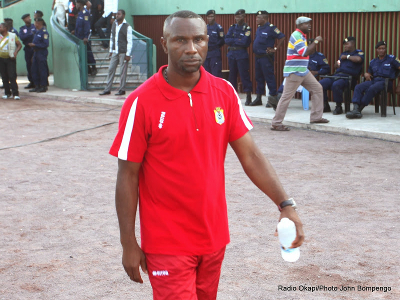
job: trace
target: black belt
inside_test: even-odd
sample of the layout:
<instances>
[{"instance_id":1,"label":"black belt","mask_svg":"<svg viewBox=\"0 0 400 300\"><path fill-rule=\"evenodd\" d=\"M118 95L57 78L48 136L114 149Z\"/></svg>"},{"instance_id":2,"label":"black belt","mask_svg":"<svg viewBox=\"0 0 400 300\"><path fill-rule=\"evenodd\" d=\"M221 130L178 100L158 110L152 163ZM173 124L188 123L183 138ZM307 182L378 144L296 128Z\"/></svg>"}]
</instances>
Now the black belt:
<instances>
[{"instance_id":1,"label":"black belt","mask_svg":"<svg viewBox=\"0 0 400 300\"><path fill-rule=\"evenodd\" d=\"M246 47L228 47L228 51L233 51L242 50L246 50Z\"/></svg>"},{"instance_id":2,"label":"black belt","mask_svg":"<svg viewBox=\"0 0 400 300\"><path fill-rule=\"evenodd\" d=\"M256 59L257 58L268 57L272 57L275 55L273 54L260 54L262 55L258 54L255 54Z\"/></svg>"}]
</instances>

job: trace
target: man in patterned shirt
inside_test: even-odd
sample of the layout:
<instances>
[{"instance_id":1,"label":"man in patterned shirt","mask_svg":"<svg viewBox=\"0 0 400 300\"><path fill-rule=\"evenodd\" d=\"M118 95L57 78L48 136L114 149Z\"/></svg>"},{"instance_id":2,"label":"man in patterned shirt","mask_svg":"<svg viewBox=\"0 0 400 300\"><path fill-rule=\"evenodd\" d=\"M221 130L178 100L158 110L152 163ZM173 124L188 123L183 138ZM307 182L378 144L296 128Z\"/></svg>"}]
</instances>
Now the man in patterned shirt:
<instances>
[{"instance_id":1,"label":"man in patterned shirt","mask_svg":"<svg viewBox=\"0 0 400 300\"><path fill-rule=\"evenodd\" d=\"M284 77L286 77L286 81L281 99L278 104L275 115L272 121L271 130L282 131L288 131L290 129L282 124L284 118L289 104L299 85L303 85L311 94L312 105L310 119L310 123L328 123L329 120L322 118L323 110L323 88L308 69L309 54L313 53L318 43L323 41L322 37L318 36L310 46L307 45L307 38L306 34L310 32L311 28L311 18L302 16L302 17L297 18L296 23L297 28L290 37L288 45L287 58L284 68Z\"/></svg>"}]
</instances>

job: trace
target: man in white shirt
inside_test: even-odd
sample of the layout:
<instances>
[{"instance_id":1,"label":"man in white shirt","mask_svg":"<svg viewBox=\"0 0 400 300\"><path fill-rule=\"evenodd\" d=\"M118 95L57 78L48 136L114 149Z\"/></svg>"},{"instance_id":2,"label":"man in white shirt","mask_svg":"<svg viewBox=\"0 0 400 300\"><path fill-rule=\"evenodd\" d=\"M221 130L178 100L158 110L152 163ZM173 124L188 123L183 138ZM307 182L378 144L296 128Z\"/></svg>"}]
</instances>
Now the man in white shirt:
<instances>
[{"instance_id":1,"label":"man in white shirt","mask_svg":"<svg viewBox=\"0 0 400 300\"><path fill-rule=\"evenodd\" d=\"M65 24L66 18L66 13L68 9L68 0L54 0L52 9L56 8L56 12L55 12L58 22L61 26L65 27L66 23Z\"/></svg>"},{"instance_id":2,"label":"man in white shirt","mask_svg":"<svg viewBox=\"0 0 400 300\"><path fill-rule=\"evenodd\" d=\"M109 37L110 37L111 26L115 19L116 14L118 10L118 1L120 0L105 0L104 3L104 13L102 17L95 23L95 28L97 32L101 39L105 39ZM102 41L103 46L104 48L108 48L108 42L106 41ZM105 35L102 29L106 24L106 26L107 30Z\"/></svg>"},{"instance_id":3,"label":"man in white shirt","mask_svg":"<svg viewBox=\"0 0 400 300\"><path fill-rule=\"evenodd\" d=\"M119 91L114 95L125 95L125 89L128 65L131 58L132 46L132 27L126 22L125 17L125 11L121 9L117 11L116 18L116 22L113 23L111 31L110 44L110 51L109 56L111 60L109 67L107 81L107 85L103 92L99 95L106 95L110 94L114 78L118 64L120 65L120 69L121 77Z\"/></svg>"}]
</instances>

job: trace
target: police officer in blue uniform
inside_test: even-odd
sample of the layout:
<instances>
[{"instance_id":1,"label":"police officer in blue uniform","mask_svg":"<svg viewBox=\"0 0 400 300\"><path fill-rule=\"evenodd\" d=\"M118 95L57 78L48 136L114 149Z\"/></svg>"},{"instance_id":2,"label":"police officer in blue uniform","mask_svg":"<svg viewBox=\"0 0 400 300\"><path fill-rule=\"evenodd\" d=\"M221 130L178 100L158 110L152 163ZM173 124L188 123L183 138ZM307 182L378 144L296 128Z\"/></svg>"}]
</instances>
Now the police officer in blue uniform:
<instances>
[{"instance_id":1,"label":"police officer in blue uniform","mask_svg":"<svg viewBox=\"0 0 400 300\"><path fill-rule=\"evenodd\" d=\"M313 75L317 78L320 75L326 75L330 74L331 70L330 66L328 62L328 61L323 53L319 52L315 49L314 52L309 55L309 57L308 68ZM283 84L279 87L278 92L278 99L280 99L280 97L283 92L283 88L284 88ZM312 39L308 39L307 44L308 42L308 45L312 44L316 40ZM330 111L330 108L328 103L327 109ZM325 109L325 105L324 108L324 112L328 112Z\"/></svg>"},{"instance_id":2,"label":"police officer in blue uniform","mask_svg":"<svg viewBox=\"0 0 400 300\"><path fill-rule=\"evenodd\" d=\"M4 22L7 26L8 27L8 31L15 34L19 37L18 31L13 27L13 19L9 18L4 18Z\"/></svg>"},{"instance_id":3,"label":"police officer in blue uniform","mask_svg":"<svg viewBox=\"0 0 400 300\"><path fill-rule=\"evenodd\" d=\"M91 43L89 42L90 28L90 15L89 11L85 8L86 0L77 0L76 5L78 11L78 15L76 21L75 36L84 41L87 46L87 52L88 70L90 75L95 76L97 73L96 63L91 47Z\"/></svg>"},{"instance_id":4,"label":"police officer in blue uniform","mask_svg":"<svg viewBox=\"0 0 400 300\"><path fill-rule=\"evenodd\" d=\"M208 10L206 14L207 22L207 33L209 37L208 46L208 51L206 59L203 65L206 71L207 71L213 75L218 77L222 77L222 65L221 52L220 48L224 45L225 41L224 40L224 33L223 29L221 25L215 22L215 10Z\"/></svg>"},{"instance_id":5,"label":"police officer in blue uniform","mask_svg":"<svg viewBox=\"0 0 400 300\"><path fill-rule=\"evenodd\" d=\"M34 89L29 90L29 92L37 92L39 93L47 91L47 86L48 68L47 61L49 42L49 34L44 26L44 20L40 18L36 18L35 21L36 32L32 42L28 44L34 51L32 65L31 69L33 81L35 85Z\"/></svg>"},{"instance_id":6,"label":"police officer in blue uniform","mask_svg":"<svg viewBox=\"0 0 400 300\"><path fill-rule=\"evenodd\" d=\"M261 10L256 13L256 23L258 26L255 39L253 43L253 51L255 54L255 72L257 85L256 90L257 97L253 102L249 104L251 106L262 105L262 95L265 94L265 82L267 82L269 93L268 101L266 107L274 107L275 110L278 102L276 81L274 73L274 54L284 41L285 35L274 25L268 22L268 12L264 10ZM278 40L276 47L275 44L275 40Z\"/></svg>"},{"instance_id":7,"label":"police officer in blue uniform","mask_svg":"<svg viewBox=\"0 0 400 300\"><path fill-rule=\"evenodd\" d=\"M24 46L25 57L27 72L29 83L25 88L26 89L31 89L35 87L32 76L31 68L32 64L32 60L34 53L34 52L33 48L29 46L29 43L32 43L35 35L36 31L35 25L33 24L31 19L30 14L24 14L22 17L23 22L24 20L25 25L20 27L19 34L20 40L23 42Z\"/></svg>"},{"instance_id":8,"label":"police officer in blue uniform","mask_svg":"<svg viewBox=\"0 0 400 300\"><path fill-rule=\"evenodd\" d=\"M387 46L385 41L379 41L375 47L378 57L370 61L368 72L364 74L365 82L358 84L355 88L352 101L353 103L353 110L347 113L346 117L350 119L361 118L362 116L361 112L366 105L367 107L376 95L385 89L385 78L396 79L396 74L400 69L400 60L391 54L387 55ZM392 88L390 84L388 88L390 92Z\"/></svg>"},{"instance_id":9,"label":"police officer in blue uniform","mask_svg":"<svg viewBox=\"0 0 400 300\"><path fill-rule=\"evenodd\" d=\"M339 56L339 60L335 63L336 73L332 76L337 76L344 77L353 76L352 84L352 88L354 87L357 81L357 77L361 74L363 66L364 58L364 53L361 49L356 49L355 41L357 40L353 37L348 37L343 41L344 47L344 52ZM325 78L320 81L320 83L323 87L324 97L324 103L328 103L327 90L331 89L333 93L333 99L336 103L336 107L334 111L333 110L333 115L338 115L343 113L342 105L343 101L343 92L345 88L348 84L348 79L332 78Z\"/></svg>"},{"instance_id":10,"label":"police officer in blue uniform","mask_svg":"<svg viewBox=\"0 0 400 300\"><path fill-rule=\"evenodd\" d=\"M238 71L243 85L243 91L247 93L246 101L247 105L251 103L252 84L250 79L249 68L249 56L247 48L250 46L251 40L251 28L245 22L245 9L239 9L235 14L235 18L236 24L231 25L225 38L225 42L228 46L228 62L230 71L229 74L229 81L236 90L237 88L237 79Z\"/></svg>"}]
</instances>

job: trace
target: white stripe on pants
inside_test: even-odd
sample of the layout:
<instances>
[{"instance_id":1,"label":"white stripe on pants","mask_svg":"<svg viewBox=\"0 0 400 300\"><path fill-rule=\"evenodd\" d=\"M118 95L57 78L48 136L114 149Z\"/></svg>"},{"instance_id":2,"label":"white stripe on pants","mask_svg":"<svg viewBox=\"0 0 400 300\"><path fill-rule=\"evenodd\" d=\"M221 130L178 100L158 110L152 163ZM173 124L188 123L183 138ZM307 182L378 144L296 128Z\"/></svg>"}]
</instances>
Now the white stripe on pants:
<instances>
[{"instance_id":1,"label":"white stripe on pants","mask_svg":"<svg viewBox=\"0 0 400 300\"><path fill-rule=\"evenodd\" d=\"M308 72L306 76L299 76L294 74L290 74L286 79L282 96L279 101L274 117L272 121L272 126L281 125L283 121L287 111L288 106L296 91L299 86L301 85L309 91L311 95L312 106L311 107L310 122L316 121L322 119L323 109L323 89L321 85L311 73L312 72Z\"/></svg>"},{"instance_id":2,"label":"white stripe on pants","mask_svg":"<svg viewBox=\"0 0 400 300\"><path fill-rule=\"evenodd\" d=\"M126 82L128 65L130 63L125 60L126 55L125 53L119 54L113 53L111 59L108 71L107 81L107 85L104 91L111 91L112 86L116 71L118 64L120 65L120 71L121 75L120 80L120 84L119 91L125 91Z\"/></svg>"}]
</instances>

